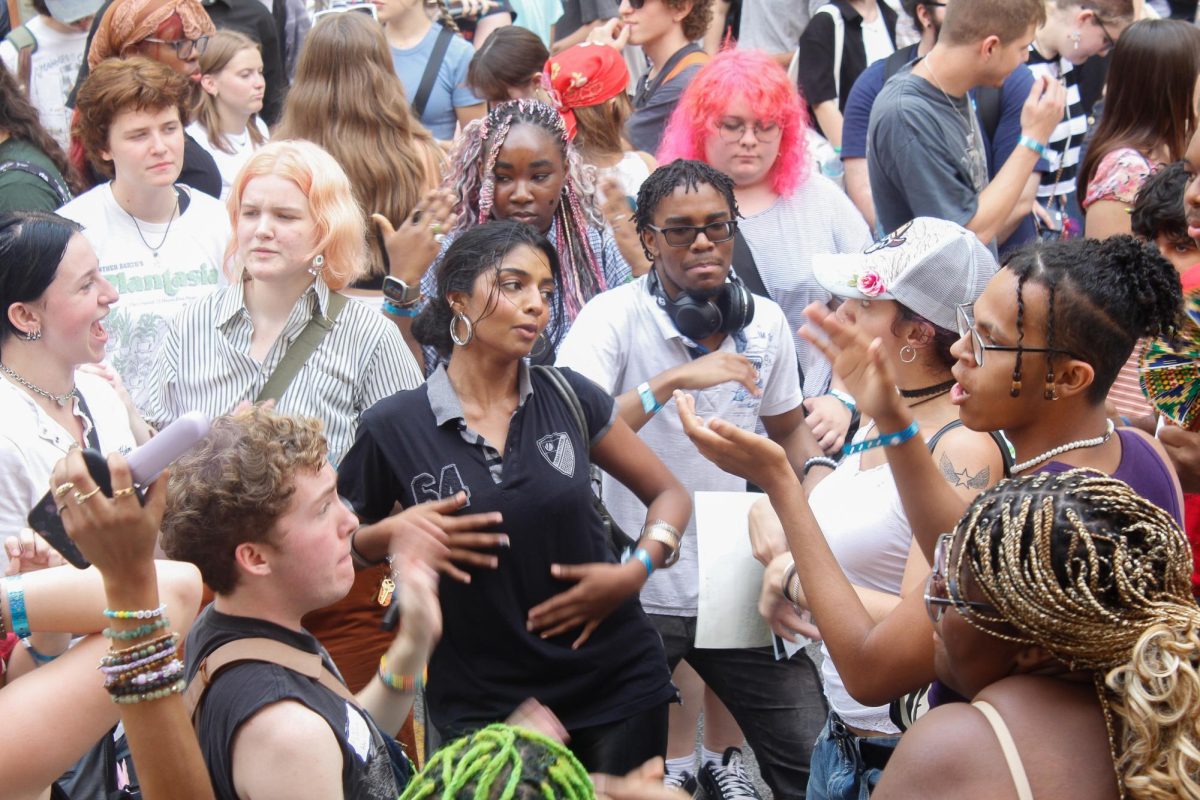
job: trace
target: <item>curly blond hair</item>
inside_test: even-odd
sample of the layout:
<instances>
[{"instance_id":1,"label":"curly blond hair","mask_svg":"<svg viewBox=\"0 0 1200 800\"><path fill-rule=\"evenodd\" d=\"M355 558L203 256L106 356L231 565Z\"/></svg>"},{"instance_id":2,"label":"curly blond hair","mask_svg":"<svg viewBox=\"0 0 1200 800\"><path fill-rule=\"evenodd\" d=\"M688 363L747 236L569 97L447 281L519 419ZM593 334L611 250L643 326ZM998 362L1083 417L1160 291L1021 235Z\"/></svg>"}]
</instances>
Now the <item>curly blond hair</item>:
<instances>
[{"instance_id":1,"label":"curly blond hair","mask_svg":"<svg viewBox=\"0 0 1200 800\"><path fill-rule=\"evenodd\" d=\"M276 521L285 513L295 490L295 475L300 472L317 473L326 462L327 446L319 419L289 416L257 406L217 419L203 442L173 465L168 486L168 504L162 527L162 547L170 558L196 564L206 584L217 594L229 594L238 583L234 552L241 543L270 541Z\"/></svg>"},{"instance_id":2,"label":"curly blond hair","mask_svg":"<svg viewBox=\"0 0 1200 800\"><path fill-rule=\"evenodd\" d=\"M1150 800L1200 797L1200 612L1191 591L1192 556L1189 541L1169 514L1133 491L1126 483L1091 470L1075 470L1058 475L1044 473L1006 481L977 497L955 532L962 544L946 571L961 582L968 569L995 613L960 608L966 621L994 637L1041 646L1071 669L1094 671L1099 699L1112 728L1112 745L1122 796ZM1004 632L1006 624L1018 630L1019 636Z\"/></svg>"}]
</instances>

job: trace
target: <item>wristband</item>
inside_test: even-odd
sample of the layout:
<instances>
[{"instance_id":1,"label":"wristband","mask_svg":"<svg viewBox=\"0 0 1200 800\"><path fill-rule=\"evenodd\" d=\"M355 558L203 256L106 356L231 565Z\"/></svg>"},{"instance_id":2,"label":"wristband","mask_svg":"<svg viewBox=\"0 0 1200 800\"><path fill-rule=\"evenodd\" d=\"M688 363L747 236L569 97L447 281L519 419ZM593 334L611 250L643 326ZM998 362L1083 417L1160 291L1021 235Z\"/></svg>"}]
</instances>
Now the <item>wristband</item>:
<instances>
[{"instance_id":1,"label":"wristband","mask_svg":"<svg viewBox=\"0 0 1200 800\"><path fill-rule=\"evenodd\" d=\"M648 415L652 415L657 413L665 406L658 402L648 382L642 382L637 388L644 412Z\"/></svg>"},{"instance_id":2,"label":"wristband","mask_svg":"<svg viewBox=\"0 0 1200 800\"><path fill-rule=\"evenodd\" d=\"M383 301L383 311L387 314L394 316L411 318L417 316L420 310L416 305L405 307L399 305L390 300L385 298Z\"/></svg>"},{"instance_id":3,"label":"wristband","mask_svg":"<svg viewBox=\"0 0 1200 800\"><path fill-rule=\"evenodd\" d=\"M793 598L789 590L790 584L792 580L796 575L796 567L794 561L785 571L781 583L781 593L784 599L796 606L796 602Z\"/></svg>"},{"instance_id":4,"label":"wristband","mask_svg":"<svg viewBox=\"0 0 1200 800\"><path fill-rule=\"evenodd\" d=\"M831 388L828 393L830 395L834 397L844 404L852 413L857 410L856 401L851 395L841 390L835 388Z\"/></svg>"},{"instance_id":5,"label":"wristband","mask_svg":"<svg viewBox=\"0 0 1200 800\"><path fill-rule=\"evenodd\" d=\"M638 547L633 556L641 561L646 570L648 579L654 571L654 565L651 556L645 548Z\"/></svg>"},{"instance_id":6,"label":"wristband","mask_svg":"<svg viewBox=\"0 0 1200 800\"><path fill-rule=\"evenodd\" d=\"M901 431L895 433L882 435L878 437L861 441L853 444L846 444L843 448L843 454L849 455L882 446L892 446L904 443L916 436L920 430L915 419L910 425Z\"/></svg>"},{"instance_id":7,"label":"wristband","mask_svg":"<svg viewBox=\"0 0 1200 800\"><path fill-rule=\"evenodd\" d=\"M32 644L28 638L25 638L20 640L35 663L35 667L43 664L50 663L58 657L57 655L45 655L38 651Z\"/></svg>"},{"instance_id":8,"label":"wristband","mask_svg":"<svg viewBox=\"0 0 1200 800\"><path fill-rule=\"evenodd\" d=\"M834 470L837 468L837 462L832 458L825 456L816 456L808 459L804 462L802 473L802 477L807 477L809 472L813 467L822 466Z\"/></svg>"},{"instance_id":9,"label":"wristband","mask_svg":"<svg viewBox=\"0 0 1200 800\"><path fill-rule=\"evenodd\" d=\"M25 605L23 588L21 584L21 575L18 573L5 582L7 590L12 632L19 638L25 639L31 635L31 631L28 622Z\"/></svg>"},{"instance_id":10,"label":"wristband","mask_svg":"<svg viewBox=\"0 0 1200 800\"><path fill-rule=\"evenodd\" d=\"M381 656L377 674L383 683L392 690L400 692L412 692L426 683L428 671L426 666L421 675L395 675L388 669L386 653Z\"/></svg>"},{"instance_id":11,"label":"wristband","mask_svg":"<svg viewBox=\"0 0 1200 800\"><path fill-rule=\"evenodd\" d=\"M1047 146L1027 135L1022 134L1018 140L1018 144L1024 146L1033 151L1042 159L1048 159L1048 151Z\"/></svg>"}]
</instances>

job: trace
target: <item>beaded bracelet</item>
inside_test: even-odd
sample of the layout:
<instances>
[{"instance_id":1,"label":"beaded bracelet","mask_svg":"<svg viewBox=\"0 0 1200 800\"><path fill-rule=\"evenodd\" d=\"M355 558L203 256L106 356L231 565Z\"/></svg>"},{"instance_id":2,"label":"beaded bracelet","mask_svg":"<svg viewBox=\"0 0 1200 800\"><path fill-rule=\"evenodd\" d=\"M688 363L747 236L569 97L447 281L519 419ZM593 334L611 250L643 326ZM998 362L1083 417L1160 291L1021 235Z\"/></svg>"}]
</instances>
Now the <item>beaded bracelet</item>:
<instances>
[{"instance_id":1,"label":"beaded bracelet","mask_svg":"<svg viewBox=\"0 0 1200 800\"><path fill-rule=\"evenodd\" d=\"M397 692L414 692L419 686L423 686L427 679L428 671L427 666L420 676L414 675L395 675L388 669L386 653L381 656L378 671L378 676L387 687Z\"/></svg>"},{"instance_id":2,"label":"beaded bracelet","mask_svg":"<svg viewBox=\"0 0 1200 800\"><path fill-rule=\"evenodd\" d=\"M128 630L118 630L111 628L105 628L102 633L103 637L118 641L124 641L136 639L146 636L154 632L165 628L169 626L169 620L165 616L158 619Z\"/></svg>"},{"instance_id":3,"label":"beaded bracelet","mask_svg":"<svg viewBox=\"0 0 1200 800\"><path fill-rule=\"evenodd\" d=\"M132 704L164 698L174 694L182 694L186 688L186 680L180 679L171 685L136 694L122 695L110 695L113 702L119 704Z\"/></svg>"},{"instance_id":4,"label":"beaded bracelet","mask_svg":"<svg viewBox=\"0 0 1200 800\"><path fill-rule=\"evenodd\" d=\"M919 428L915 419L910 425L901 431L895 433L883 435L851 444L843 445L843 454L849 455L861 452L881 446L892 446L904 443L917 435Z\"/></svg>"},{"instance_id":5,"label":"beaded bracelet","mask_svg":"<svg viewBox=\"0 0 1200 800\"><path fill-rule=\"evenodd\" d=\"M838 464L834 459L824 456L814 456L809 458L804 462L802 472L802 477L806 477L811 469L818 466L826 467L831 470L836 470Z\"/></svg>"},{"instance_id":6,"label":"beaded bracelet","mask_svg":"<svg viewBox=\"0 0 1200 800\"><path fill-rule=\"evenodd\" d=\"M142 690L148 687L155 689L155 685L165 683L181 674L184 670L184 663L179 658L173 658L166 662L158 669L143 671L131 676L110 676L105 683L105 688L112 693L114 689L119 690L123 693L130 689Z\"/></svg>"},{"instance_id":7,"label":"beaded bracelet","mask_svg":"<svg viewBox=\"0 0 1200 800\"><path fill-rule=\"evenodd\" d=\"M21 581L22 575L18 573L5 582L8 598L12 632L22 639L29 637L32 633L28 623L24 597L24 593Z\"/></svg>"},{"instance_id":8,"label":"beaded bracelet","mask_svg":"<svg viewBox=\"0 0 1200 800\"><path fill-rule=\"evenodd\" d=\"M165 614L166 608L166 604L162 604L155 609L144 609L131 611L104 609L103 613L105 617L112 619L130 620L131 619L145 620L160 618Z\"/></svg>"},{"instance_id":9,"label":"beaded bracelet","mask_svg":"<svg viewBox=\"0 0 1200 800\"><path fill-rule=\"evenodd\" d=\"M177 651L174 645L135 661L117 665L100 665L99 670L106 675L117 675L139 670L147 665L151 665L157 662L167 660L173 657Z\"/></svg>"},{"instance_id":10,"label":"beaded bracelet","mask_svg":"<svg viewBox=\"0 0 1200 800\"><path fill-rule=\"evenodd\" d=\"M153 640L121 650L111 650L101 660L101 667L126 664L153 654L169 646L175 646L178 642L179 636L175 633L167 633Z\"/></svg>"},{"instance_id":11,"label":"beaded bracelet","mask_svg":"<svg viewBox=\"0 0 1200 800\"><path fill-rule=\"evenodd\" d=\"M641 561L646 571L648 579L652 575L655 569L651 556L645 548L638 547L632 555L640 561Z\"/></svg>"}]
</instances>

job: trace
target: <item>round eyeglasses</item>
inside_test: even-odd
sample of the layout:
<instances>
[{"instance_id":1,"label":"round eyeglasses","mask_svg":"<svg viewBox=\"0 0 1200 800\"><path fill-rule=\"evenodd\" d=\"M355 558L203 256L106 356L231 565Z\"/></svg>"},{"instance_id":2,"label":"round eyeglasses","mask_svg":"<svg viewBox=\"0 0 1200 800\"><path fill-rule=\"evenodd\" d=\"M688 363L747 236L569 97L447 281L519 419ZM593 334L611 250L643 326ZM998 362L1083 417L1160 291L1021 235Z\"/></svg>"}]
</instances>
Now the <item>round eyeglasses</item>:
<instances>
[{"instance_id":1,"label":"round eyeglasses","mask_svg":"<svg viewBox=\"0 0 1200 800\"><path fill-rule=\"evenodd\" d=\"M735 144L743 139L748 126L745 120L733 117L728 117L716 121L715 126L720 137L726 144ZM756 140L761 143L772 143L780 139L781 133L781 127L774 122L764 123L755 121L752 128Z\"/></svg>"},{"instance_id":2,"label":"round eyeglasses","mask_svg":"<svg viewBox=\"0 0 1200 800\"><path fill-rule=\"evenodd\" d=\"M203 35L195 39L166 40L149 37L141 41L149 42L172 48L180 60L186 61L204 54L209 40L209 36Z\"/></svg>"}]
</instances>

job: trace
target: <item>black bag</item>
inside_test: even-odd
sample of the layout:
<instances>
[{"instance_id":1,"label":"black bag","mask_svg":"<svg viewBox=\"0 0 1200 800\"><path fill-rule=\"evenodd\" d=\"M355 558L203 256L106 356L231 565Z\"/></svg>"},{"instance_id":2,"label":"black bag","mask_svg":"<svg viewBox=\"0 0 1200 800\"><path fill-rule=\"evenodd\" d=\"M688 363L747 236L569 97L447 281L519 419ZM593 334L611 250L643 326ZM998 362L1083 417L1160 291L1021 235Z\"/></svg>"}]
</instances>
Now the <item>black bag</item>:
<instances>
[{"instance_id":1,"label":"black bag","mask_svg":"<svg viewBox=\"0 0 1200 800\"><path fill-rule=\"evenodd\" d=\"M637 543L619 525L605 506L602 499L600 469L589 460L590 477L593 487L593 505L600 517L609 541L610 548L619 561ZM585 445L591 441L585 415L577 395L565 377L553 366L536 365L531 368L548 378L573 414Z\"/></svg>"}]
</instances>

